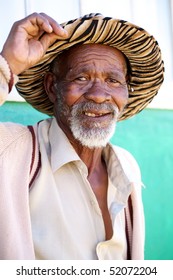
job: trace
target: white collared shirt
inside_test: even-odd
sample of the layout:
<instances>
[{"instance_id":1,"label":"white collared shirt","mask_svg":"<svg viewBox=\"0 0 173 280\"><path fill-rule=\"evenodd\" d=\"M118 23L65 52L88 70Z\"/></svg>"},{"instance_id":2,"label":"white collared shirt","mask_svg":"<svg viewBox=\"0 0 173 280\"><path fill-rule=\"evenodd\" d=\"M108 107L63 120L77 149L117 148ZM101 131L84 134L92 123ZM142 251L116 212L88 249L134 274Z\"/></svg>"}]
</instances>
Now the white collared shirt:
<instances>
[{"instance_id":1,"label":"white collared shirt","mask_svg":"<svg viewBox=\"0 0 173 280\"><path fill-rule=\"evenodd\" d=\"M47 121L50 122L49 133L44 128L39 131L39 139L42 158L41 157L42 164L38 175L30 191L30 207L32 230L36 259L54 259L65 260L70 259L87 260L98 259L102 260L109 259L115 259L119 260L127 258L127 246L125 230L124 208L131 190L131 185L128 178L125 174L112 146L108 144L104 149L104 157L107 167L109 179L108 192L108 207L112 221L113 229L113 237L109 240L105 241L105 230L101 211L96 198L87 178L88 172L86 167L77 154L62 131L57 124L55 119Z\"/></svg>"}]
</instances>

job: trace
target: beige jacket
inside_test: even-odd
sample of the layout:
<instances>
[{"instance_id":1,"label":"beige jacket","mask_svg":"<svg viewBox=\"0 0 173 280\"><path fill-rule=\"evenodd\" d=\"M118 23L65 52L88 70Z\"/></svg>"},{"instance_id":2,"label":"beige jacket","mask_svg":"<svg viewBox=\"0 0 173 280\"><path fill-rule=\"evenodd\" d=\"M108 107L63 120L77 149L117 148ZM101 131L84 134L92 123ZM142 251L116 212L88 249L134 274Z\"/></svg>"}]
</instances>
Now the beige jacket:
<instances>
[{"instance_id":1,"label":"beige jacket","mask_svg":"<svg viewBox=\"0 0 173 280\"><path fill-rule=\"evenodd\" d=\"M40 159L38 145L39 147L39 140L37 136L37 127L34 128L35 132L34 133L32 127L30 130L25 126L9 123L1 123L0 126L0 259L35 259L34 248L32 237L29 202L29 186L34 179L37 173ZM144 219L142 202L141 197L141 181L139 168L131 155L126 151L118 147L115 147L115 151L120 161L126 175L129 179L132 185L132 192L130 196L132 204L132 209L130 210L128 206L126 210L127 226L127 233L130 249L131 259L135 260L144 259ZM48 130L49 122L43 121L42 124Z\"/></svg>"}]
</instances>

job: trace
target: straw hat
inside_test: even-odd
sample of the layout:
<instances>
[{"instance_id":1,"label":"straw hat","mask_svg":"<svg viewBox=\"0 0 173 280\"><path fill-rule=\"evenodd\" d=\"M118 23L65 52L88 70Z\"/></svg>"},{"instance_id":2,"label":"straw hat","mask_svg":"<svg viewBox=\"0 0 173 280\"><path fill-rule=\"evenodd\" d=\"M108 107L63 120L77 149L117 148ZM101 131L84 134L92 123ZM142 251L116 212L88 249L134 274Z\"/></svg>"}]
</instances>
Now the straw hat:
<instances>
[{"instance_id":1,"label":"straw hat","mask_svg":"<svg viewBox=\"0 0 173 280\"><path fill-rule=\"evenodd\" d=\"M142 110L149 104L157 93L163 81L164 67L159 46L155 38L143 29L133 24L123 20L116 19L98 14L89 14L74 20L61 24L68 32L68 38L64 39L59 39L52 45L48 49L46 53L38 63L29 69L19 75L19 81L16 86L19 93L23 98L35 108L41 112L49 115L53 115L53 105L46 94L43 83L43 79L46 72L50 70L50 65L54 58L63 51L77 44L89 44L93 43L104 44L118 49L126 56L129 62L131 70L130 77L130 86L133 90L129 90L129 98L127 106L121 116L121 120L129 118Z\"/></svg>"}]
</instances>

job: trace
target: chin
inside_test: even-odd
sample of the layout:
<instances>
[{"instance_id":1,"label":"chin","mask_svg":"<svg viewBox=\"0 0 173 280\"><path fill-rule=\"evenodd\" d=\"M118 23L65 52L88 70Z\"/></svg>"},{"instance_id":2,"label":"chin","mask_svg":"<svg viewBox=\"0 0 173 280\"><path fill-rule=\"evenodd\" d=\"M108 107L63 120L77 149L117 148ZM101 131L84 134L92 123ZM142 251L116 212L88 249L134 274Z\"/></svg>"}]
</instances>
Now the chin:
<instances>
[{"instance_id":1,"label":"chin","mask_svg":"<svg viewBox=\"0 0 173 280\"><path fill-rule=\"evenodd\" d=\"M83 146L87 147L91 149L98 148L103 148L107 145L114 134L115 132L115 123L108 128L104 129L96 128L91 129L87 129L80 127L71 127L74 138L78 140L81 144Z\"/></svg>"}]
</instances>

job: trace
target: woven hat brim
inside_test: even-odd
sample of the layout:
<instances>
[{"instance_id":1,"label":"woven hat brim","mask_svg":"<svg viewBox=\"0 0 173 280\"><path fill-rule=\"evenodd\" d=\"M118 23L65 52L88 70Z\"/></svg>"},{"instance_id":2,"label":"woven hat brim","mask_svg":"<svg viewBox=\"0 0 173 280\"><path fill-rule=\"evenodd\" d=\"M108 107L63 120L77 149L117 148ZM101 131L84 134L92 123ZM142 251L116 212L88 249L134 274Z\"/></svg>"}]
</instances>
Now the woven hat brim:
<instances>
[{"instance_id":1,"label":"woven hat brim","mask_svg":"<svg viewBox=\"0 0 173 280\"><path fill-rule=\"evenodd\" d=\"M92 14L61 24L68 32L69 36L65 39L58 40L51 46L49 48L41 60L35 65L19 75L19 81L16 86L19 93L22 97L36 109L43 113L50 115L53 115L53 105L46 94L43 83L44 75L50 69L50 65L57 55L75 45L80 44L92 44L90 43L104 44L118 49L125 54L129 61L131 70L130 79L130 84L134 91L129 91L129 98L128 103L121 116L120 120L126 119L136 114L145 108L152 100L157 93L164 79L164 67L159 46L155 38L143 29L129 22L108 17L105 17L99 14Z\"/></svg>"}]
</instances>

